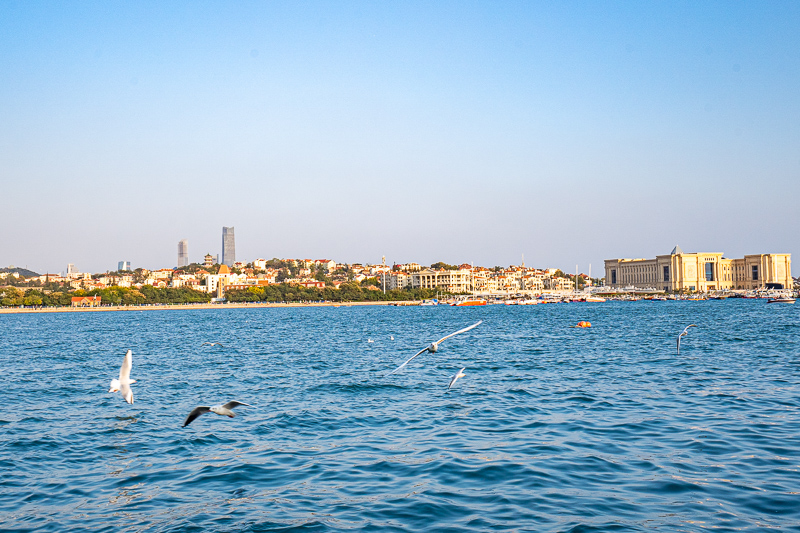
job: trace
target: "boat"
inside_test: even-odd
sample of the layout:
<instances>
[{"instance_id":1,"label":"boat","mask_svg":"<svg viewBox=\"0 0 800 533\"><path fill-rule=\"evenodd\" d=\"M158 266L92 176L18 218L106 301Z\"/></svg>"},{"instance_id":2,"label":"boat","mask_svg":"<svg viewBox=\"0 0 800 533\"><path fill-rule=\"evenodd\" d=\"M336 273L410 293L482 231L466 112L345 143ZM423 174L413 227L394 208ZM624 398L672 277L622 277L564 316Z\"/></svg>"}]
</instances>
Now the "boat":
<instances>
[{"instance_id":1,"label":"boat","mask_svg":"<svg viewBox=\"0 0 800 533\"><path fill-rule=\"evenodd\" d=\"M795 303L796 299L792 297L776 297L772 298L769 298L766 303L789 303L791 304Z\"/></svg>"},{"instance_id":2,"label":"boat","mask_svg":"<svg viewBox=\"0 0 800 533\"><path fill-rule=\"evenodd\" d=\"M487 305L487 302L485 300L473 298L465 298L467 299L462 299L455 302L450 305L452 306L480 306Z\"/></svg>"},{"instance_id":3,"label":"boat","mask_svg":"<svg viewBox=\"0 0 800 533\"><path fill-rule=\"evenodd\" d=\"M605 298L598 296L588 296L585 298L585 302L605 302L606 300Z\"/></svg>"}]
</instances>

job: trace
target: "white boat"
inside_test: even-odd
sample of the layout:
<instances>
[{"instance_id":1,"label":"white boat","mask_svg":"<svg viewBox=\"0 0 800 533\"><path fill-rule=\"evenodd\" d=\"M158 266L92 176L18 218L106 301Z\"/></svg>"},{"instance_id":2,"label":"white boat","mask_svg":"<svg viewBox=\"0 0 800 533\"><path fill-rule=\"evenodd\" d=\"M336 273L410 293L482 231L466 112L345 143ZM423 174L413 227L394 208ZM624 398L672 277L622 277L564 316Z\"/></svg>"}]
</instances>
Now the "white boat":
<instances>
[{"instance_id":1,"label":"white boat","mask_svg":"<svg viewBox=\"0 0 800 533\"><path fill-rule=\"evenodd\" d=\"M794 304L796 300L795 298L789 297L776 297L772 298L768 298L767 303L787 303Z\"/></svg>"}]
</instances>

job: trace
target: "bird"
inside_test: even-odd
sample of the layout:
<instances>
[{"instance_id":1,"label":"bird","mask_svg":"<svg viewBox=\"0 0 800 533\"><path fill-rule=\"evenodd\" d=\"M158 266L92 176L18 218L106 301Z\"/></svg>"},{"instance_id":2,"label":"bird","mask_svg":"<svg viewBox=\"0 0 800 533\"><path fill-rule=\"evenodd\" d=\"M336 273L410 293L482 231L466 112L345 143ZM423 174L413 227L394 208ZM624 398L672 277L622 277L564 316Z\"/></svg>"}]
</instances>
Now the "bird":
<instances>
[{"instance_id":1,"label":"bird","mask_svg":"<svg viewBox=\"0 0 800 533\"><path fill-rule=\"evenodd\" d=\"M237 401L231 401L225 404L213 406L198 406L191 411L187 417L182 427L186 427L193 421L201 415L208 412L212 412L219 415L229 416L227 417L233 418L235 415L232 409L238 406L250 406L252 405Z\"/></svg>"},{"instance_id":2,"label":"bird","mask_svg":"<svg viewBox=\"0 0 800 533\"><path fill-rule=\"evenodd\" d=\"M681 339L682 337L687 335L690 327L698 327L694 324L691 324L685 328L684 329L679 335L677 338L677 352L679 355L680 351L680 347Z\"/></svg>"},{"instance_id":3,"label":"bird","mask_svg":"<svg viewBox=\"0 0 800 533\"><path fill-rule=\"evenodd\" d=\"M424 352L427 351L431 353L435 353L438 349L438 345L445 340L458 334L465 332L474 328L483 322L479 321L472 325L460 330L450 334L422 349L390 373L389 375L393 374L405 367L409 362Z\"/></svg>"},{"instance_id":4,"label":"bird","mask_svg":"<svg viewBox=\"0 0 800 533\"><path fill-rule=\"evenodd\" d=\"M370 338L368 338L367 342L369 343L373 343L374 341Z\"/></svg>"},{"instance_id":5,"label":"bird","mask_svg":"<svg viewBox=\"0 0 800 533\"><path fill-rule=\"evenodd\" d=\"M201 346L208 345L214 347L212 346L217 346L224 347L221 343L217 342L205 342L201 344Z\"/></svg>"},{"instance_id":6,"label":"bird","mask_svg":"<svg viewBox=\"0 0 800 533\"><path fill-rule=\"evenodd\" d=\"M462 369L458 371L455 375L452 376L450 382L448 386L448 390L452 387L459 378L464 377L465 377L464 371L466 367L463 367Z\"/></svg>"},{"instance_id":7,"label":"bird","mask_svg":"<svg viewBox=\"0 0 800 533\"><path fill-rule=\"evenodd\" d=\"M119 379L112 379L110 382L110 386L109 393L120 392L127 403L132 404L134 403L133 391L129 386L137 381L130 379L130 374L132 367L132 352L129 348L126 353L120 371Z\"/></svg>"},{"instance_id":8,"label":"bird","mask_svg":"<svg viewBox=\"0 0 800 533\"><path fill-rule=\"evenodd\" d=\"M390 336L390 340L394 340L394 338L391 334Z\"/></svg>"}]
</instances>

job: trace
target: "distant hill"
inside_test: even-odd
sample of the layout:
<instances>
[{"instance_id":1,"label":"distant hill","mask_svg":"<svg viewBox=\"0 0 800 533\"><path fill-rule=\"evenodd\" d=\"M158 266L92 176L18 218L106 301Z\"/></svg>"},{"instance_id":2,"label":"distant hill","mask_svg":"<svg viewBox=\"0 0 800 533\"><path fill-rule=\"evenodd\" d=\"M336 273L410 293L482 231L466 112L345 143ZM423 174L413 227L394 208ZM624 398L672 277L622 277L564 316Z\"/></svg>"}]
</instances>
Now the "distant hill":
<instances>
[{"instance_id":1,"label":"distant hill","mask_svg":"<svg viewBox=\"0 0 800 533\"><path fill-rule=\"evenodd\" d=\"M33 277L37 277L41 274L22 268L16 267L7 267L5 268L0 268L0 273L12 273L16 272L22 277L26 278Z\"/></svg>"}]
</instances>

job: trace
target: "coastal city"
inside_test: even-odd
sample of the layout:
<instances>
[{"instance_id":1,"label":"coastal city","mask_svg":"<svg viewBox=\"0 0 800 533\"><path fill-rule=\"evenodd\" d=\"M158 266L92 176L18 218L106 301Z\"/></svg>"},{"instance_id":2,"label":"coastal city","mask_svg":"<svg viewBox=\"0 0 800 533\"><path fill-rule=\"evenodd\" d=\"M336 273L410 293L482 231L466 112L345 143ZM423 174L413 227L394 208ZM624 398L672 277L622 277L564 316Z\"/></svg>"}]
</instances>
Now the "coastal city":
<instances>
[{"instance_id":1,"label":"coastal city","mask_svg":"<svg viewBox=\"0 0 800 533\"><path fill-rule=\"evenodd\" d=\"M603 302L607 299L696 299L738 297L764 297L772 301L793 303L800 281L791 276L791 254L757 254L738 259L726 259L722 253L685 253L678 245L668 254L651 259L611 259L605 261L603 277L591 278L591 271L567 273L557 268L532 268L524 264L489 267L466 264L453 265L441 262L426 266L413 262L388 265L385 259L373 264L341 263L331 259L255 259L245 262L236 259L234 227L223 227L221 256L208 253L198 262L190 262L188 240L178 241L176 267L158 269L132 268L130 261L119 261L116 270L99 273L82 272L73 264L68 264L65 272L41 274L13 267L0 271L0 305L4 307L68 306L89 307L159 303L189 303L343 301L399 301L412 304L484 305L488 303L525 304L561 301Z\"/></svg>"}]
</instances>

